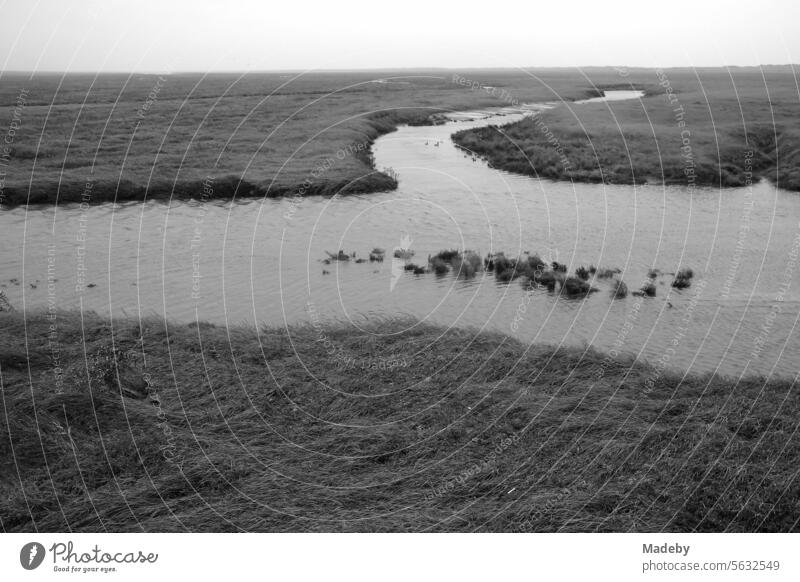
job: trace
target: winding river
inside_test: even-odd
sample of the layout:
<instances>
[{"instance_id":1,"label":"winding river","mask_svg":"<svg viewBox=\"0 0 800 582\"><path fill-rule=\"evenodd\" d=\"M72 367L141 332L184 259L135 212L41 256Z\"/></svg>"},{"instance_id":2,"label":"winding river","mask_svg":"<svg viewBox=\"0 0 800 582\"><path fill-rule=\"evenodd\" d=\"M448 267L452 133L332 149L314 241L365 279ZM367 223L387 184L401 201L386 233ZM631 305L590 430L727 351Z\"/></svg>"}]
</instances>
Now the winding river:
<instances>
[{"instance_id":1,"label":"winding river","mask_svg":"<svg viewBox=\"0 0 800 582\"><path fill-rule=\"evenodd\" d=\"M797 285L800 197L763 182L747 188L727 189L579 184L534 179L500 172L454 147L449 136L458 129L510 122L551 104L520 109L454 114L448 124L402 128L377 140L373 148L377 168L392 168L399 175L399 188L392 192L350 197L254 200L234 203L185 202L5 209L0 216L7 238L22 244L0 249L0 285L17 309L78 308L119 316L155 315L177 321L205 320L223 324L286 324L332 320L348 321L357 326L368 319L404 315L446 326L467 326L506 333L528 342L586 346L645 359L666 370L792 376L800 370L800 289ZM693 286L682 290L671 289L669 274L657 278L657 297L612 299L608 280L595 281L600 291L583 300L571 300L543 290L528 291L518 282L499 284L489 272L468 280L402 271L390 255L399 246L412 249L417 263L426 264L428 254L446 248L465 248L516 256L528 251L575 267L588 264L620 269L630 289L638 288L651 266L670 274L683 265L694 269ZM344 250L365 258L374 246L388 250L385 262L322 262L328 251ZM606 98L630 98L638 95L610 92ZM592 101L572 106L606 106Z\"/></svg>"}]
</instances>

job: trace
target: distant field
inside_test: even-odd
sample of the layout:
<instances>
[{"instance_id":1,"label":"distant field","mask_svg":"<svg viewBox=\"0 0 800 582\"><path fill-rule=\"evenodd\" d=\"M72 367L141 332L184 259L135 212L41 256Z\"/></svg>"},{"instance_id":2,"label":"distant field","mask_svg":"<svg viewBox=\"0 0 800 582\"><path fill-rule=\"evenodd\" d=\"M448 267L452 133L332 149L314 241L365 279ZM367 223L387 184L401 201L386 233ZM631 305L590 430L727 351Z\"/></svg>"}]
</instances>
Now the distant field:
<instances>
[{"instance_id":1,"label":"distant field","mask_svg":"<svg viewBox=\"0 0 800 582\"><path fill-rule=\"evenodd\" d=\"M141 75L39 75L3 74L0 78L0 133L13 129L12 141L0 162L3 204L80 201L86 193L90 202L149 198L201 198L206 178L213 177L213 197L309 194L330 194L341 191L364 192L392 189L396 184L390 176L373 171L368 148L377 135L393 130L399 123L424 123L432 113L457 109L510 104L483 89L454 82L451 71L430 71L289 74ZM504 89L519 102L582 97L592 94L592 82L574 72L553 70L540 79L520 71L459 71L460 78ZM613 71L597 72L597 81L613 79ZM372 82L384 78L394 82Z\"/></svg>"},{"instance_id":2,"label":"distant field","mask_svg":"<svg viewBox=\"0 0 800 582\"><path fill-rule=\"evenodd\" d=\"M740 186L764 178L785 189L800 190L800 92L797 81L790 67L775 67L762 70L749 68L726 71L720 69L650 71L630 71L625 78L630 83L647 89L648 97L642 100L563 107L547 111L539 118L530 118L498 128L490 127L458 132L453 139L458 145L484 157L495 167L513 172L553 179L629 184L642 183L718 186Z\"/></svg>"},{"instance_id":3,"label":"distant field","mask_svg":"<svg viewBox=\"0 0 800 582\"><path fill-rule=\"evenodd\" d=\"M0 365L3 387L0 403L0 530L11 532L164 531L504 531L508 532L589 531L798 531L800 488L796 429L800 398L791 381L739 380L666 374L586 350L525 346L507 337L396 321L371 324L365 329L305 326L282 330L167 324L157 320L111 322L89 314L58 312L54 319L42 314L0 314ZM54 325L60 341L49 343Z\"/></svg>"},{"instance_id":4,"label":"distant field","mask_svg":"<svg viewBox=\"0 0 800 582\"><path fill-rule=\"evenodd\" d=\"M545 101L572 100L596 95L597 88L645 88L652 97L640 102L563 107L545 113L544 120L571 162L567 170L546 134L530 120L505 128L503 135L491 128L458 134L456 142L488 158L498 168L551 178L617 182L686 182L680 130L655 70L552 69L526 71L508 70L367 72L291 74L137 75L28 75L4 73L0 79L0 132L11 139L0 152L0 200L5 205L78 201L139 200L145 198L200 198L211 176L213 185L204 194L217 198L369 192L395 188L394 178L373 168L368 149L375 138L402 123L426 123L431 114L444 111ZM797 139L798 89L790 70L779 68L760 70L667 70L668 81L684 110L696 162L697 183L735 185L744 182L744 150L754 150L753 171L793 190L800 188Z\"/></svg>"}]
</instances>

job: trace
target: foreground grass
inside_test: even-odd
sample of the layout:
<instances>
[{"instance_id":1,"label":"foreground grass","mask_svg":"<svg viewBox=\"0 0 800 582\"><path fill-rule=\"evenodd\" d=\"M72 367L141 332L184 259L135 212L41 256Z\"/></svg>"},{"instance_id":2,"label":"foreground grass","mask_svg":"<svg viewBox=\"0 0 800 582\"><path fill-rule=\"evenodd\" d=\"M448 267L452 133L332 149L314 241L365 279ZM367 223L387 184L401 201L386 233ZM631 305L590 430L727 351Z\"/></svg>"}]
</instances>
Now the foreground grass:
<instances>
[{"instance_id":1,"label":"foreground grass","mask_svg":"<svg viewBox=\"0 0 800 582\"><path fill-rule=\"evenodd\" d=\"M625 101L561 107L544 112L541 116L500 127L489 127L459 132L453 138L458 145L487 159L495 168L548 179L629 184L648 183L724 187L743 186L766 178L784 189L800 191L800 133L795 125L800 109L800 95L792 69L785 67L760 71L756 69L705 69L688 75L683 70L669 70L662 74L640 71L631 77L637 87L647 87L648 96L640 101Z\"/></svg>"},{"instance_id":2,"label":"foreground grass","mask_svg":"<svg viewBox=\"0 0 800 582\"><path fill-rule=\"evenodd\" d=\"M630 531L797 531L800 517L797 430L800 399L790 382L681 377L609 359L593 351L524 346L506 337L394 321L373 323L366 330L313 326L278 329L219 328L209 324L168 325L156 320L114 322L86 315L59 312L55 323L40 315L0 314L0 378L0 525L4 531ZM55 379L51 357L56 346L63 375Z\"/></svg>"}]
</instances>

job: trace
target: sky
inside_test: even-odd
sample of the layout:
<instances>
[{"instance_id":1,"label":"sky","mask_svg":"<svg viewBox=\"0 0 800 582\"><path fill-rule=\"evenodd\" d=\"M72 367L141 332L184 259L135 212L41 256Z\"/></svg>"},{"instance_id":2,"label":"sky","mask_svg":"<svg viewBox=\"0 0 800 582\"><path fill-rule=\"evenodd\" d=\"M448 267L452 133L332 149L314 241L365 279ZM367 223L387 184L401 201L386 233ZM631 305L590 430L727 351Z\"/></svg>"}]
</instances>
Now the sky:
<instances>
[{"instance_id":1,"label":"sky","mask_svg":"<svg viewBox=\"0 0 800 582\"><path fill-rule=\"evenodd\" d=\"M347 0L309 1L297 0L0 0L0 70L146 72L414 68L629 66L737 66L800 63L800 1L770 0L744 3L700 0L657 2L618 0L586 2L579 0L479 2L444 2L409 0L394 2Z\"/></svg>"}]
</instances>

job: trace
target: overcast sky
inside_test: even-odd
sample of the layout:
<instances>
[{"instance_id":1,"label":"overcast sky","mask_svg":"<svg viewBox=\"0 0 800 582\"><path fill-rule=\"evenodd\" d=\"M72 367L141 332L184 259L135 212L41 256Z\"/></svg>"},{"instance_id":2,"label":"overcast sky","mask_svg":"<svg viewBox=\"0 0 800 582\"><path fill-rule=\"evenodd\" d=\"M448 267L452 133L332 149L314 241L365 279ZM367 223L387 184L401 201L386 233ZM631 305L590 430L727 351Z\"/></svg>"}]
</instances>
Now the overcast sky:
<instances>
[{"instance_id":1,"label":"overcast sky","mask_svg":"<svg viewBox=\"0 0 800 582\"><path fill-rule=\"evenodd\" d=\"M337 0L306 2L299 0L0 0L0 68L7 70L80 71L187 71L419 67L502 67L620 65L635 66L691 66L785 64L800 61L800 1L731 2L695 0L656 2L618 0L587 2L573 0L436 3L432 0L400 0L396 2Z\"/></svg>"}]
</instances>

